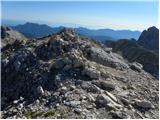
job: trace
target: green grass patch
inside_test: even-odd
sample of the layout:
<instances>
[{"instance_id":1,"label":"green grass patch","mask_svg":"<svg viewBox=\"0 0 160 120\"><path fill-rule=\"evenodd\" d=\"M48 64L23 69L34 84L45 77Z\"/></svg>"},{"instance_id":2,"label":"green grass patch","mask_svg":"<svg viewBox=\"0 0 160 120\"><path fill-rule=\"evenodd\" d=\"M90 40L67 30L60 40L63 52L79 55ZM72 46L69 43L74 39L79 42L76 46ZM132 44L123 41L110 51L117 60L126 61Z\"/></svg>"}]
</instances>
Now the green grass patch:
<instances>
[{"instance_id":1,"label":"green grass patch","mask_svg":"<svg viewBox=\"0 0 160 120\"><path fill-rule=\"evenodd\" d=\"M28 111L30 112L27 112L24 114L26 118L27 116L27 119L31 119L33 114L36 112Z\"/></svg>"},{"instance_id":2,"label":"green grass patch","mask_svg":"<svg viewBox=\"0 0 160 120\"><path fill-rule=\"evenodd\" d=\"M32 116L32 118L34 118L42 116L45 112L41 111L39 112L35 112Z\"/></svg>"},{"instance_id":3,"label":"green grass patch","mask_svg":"<svg viewBox=\"0 0 160 120\"><path fill-rule=\"evenodd\" d=\"M28 112L27 112L24 114L26 118L27 116L27 119L30 119L40 117L47 117L52 116L56 113L53 111L46 111L48 112L40 111L30 111Z\"/></svg>"},{"instance_id":4,"label":"green grass patch","mask_svg":"<svg viewBox=\"0 0 160 120\"><path fill-rule=\"evenodd\" d=\"M49 111L45 113L44 116L45 117L53 116L55 113L54 111Z\"/></svg>"}]
</instances>

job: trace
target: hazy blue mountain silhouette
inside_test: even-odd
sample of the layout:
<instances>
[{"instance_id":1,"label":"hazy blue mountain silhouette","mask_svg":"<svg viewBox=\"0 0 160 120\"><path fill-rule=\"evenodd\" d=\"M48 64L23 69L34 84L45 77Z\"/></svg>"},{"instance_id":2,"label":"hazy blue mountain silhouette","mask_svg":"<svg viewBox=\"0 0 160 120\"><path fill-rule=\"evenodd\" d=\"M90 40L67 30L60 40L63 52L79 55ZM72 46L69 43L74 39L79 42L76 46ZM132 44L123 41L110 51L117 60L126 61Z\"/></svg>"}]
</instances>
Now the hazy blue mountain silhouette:
<instances>
[{"instance_id":1,"label":"hazy blue mountain silhouette","mask_svg":"<svg viewBox=\"0 0 160 120\"><path fill-rule=\"evenodd\" d=\"M84 36L90 37L100 41L109 40L116 40L125 38L128 39L132 38L137 39L138 39L141 33L142 32L137 31L125 30L120 30L104 29L100 29L96 30L80 27L79 28L75 28L75 31L79 34L83 35ZM62 27L55 27L53 28L47 25L43 24L42 25L35 23L30 23L28 22L22 25L19 25L12 27L16 30L20 32L26 36L26 37L33 38L42 37L50 34L55 33L59 31L64 27L60 26Z\"/></svg>"},{"instance_id":2,"label":"hazy blue mountain silhouette","mask_svg":"<svg viewBox=\"0 0 160 120\"><path fill-rule=\"evenodd\" d=\"M20 24L24 24L28 21L20 20L13 20L5 19L1 19L1 24L5 26L15 26Z\"/></svg>"},{"instance_id":3,"label":"hazy blue mountain silhouette","mask_svg":"<svg viewBox=\"0 0 160 120\"><path fill-rule=\"evenodd\" d=\"M18 25L13 27L14 29L20 32L26 36L26 37L31 38L36 38L46 36L50 34L55 33L62 29L64 27L61 27L53 28L47 25L43 24L42 25L35 23L30 23L28 22L22 25Z\"/></svg>"},{"instance_id":4,"label":"hazy blue mountain silhouette","mask_svg":"<svg viewBox=\"0 0 160 120\"><path fill-rule=\"evenodd\" d=\"M79 27L81 28L77 28L77 32L80 34L88 36L104 36L102 37L106 36L109 37L113 39L121 39L125 38L128 39L135 38L133 39L138 39L138 37L139 37L141 33L138 31L124 30L119 30L107 29L103 29L93 30L85 28Z\"/></svg>"}]
</instances>

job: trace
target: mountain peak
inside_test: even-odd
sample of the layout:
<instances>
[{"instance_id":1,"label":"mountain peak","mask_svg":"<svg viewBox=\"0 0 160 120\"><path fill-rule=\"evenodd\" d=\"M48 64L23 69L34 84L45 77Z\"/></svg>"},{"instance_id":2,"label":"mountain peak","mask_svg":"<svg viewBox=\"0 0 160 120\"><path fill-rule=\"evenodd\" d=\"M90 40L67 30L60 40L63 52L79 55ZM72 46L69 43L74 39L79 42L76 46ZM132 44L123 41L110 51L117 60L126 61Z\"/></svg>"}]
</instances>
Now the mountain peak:
<instances>
[{"instance_id":1,"label":"mountain peak","mask_svg":"<svg viewBox=\"0 0 160 120\"><path fill-rule=\"evenodd\" d=\"M158 28L154 26L150 27L146 30L149 31L158 31Z\"/></svg>"},{"instance_id":2,"label":"mountain peak","mask_svg":"<svg viewBox=\"0 0 160 120\"><path fill-rule=\"evenodd\" d=\"M70 36L74 36L77 35L77 34L73 28L66 28L66 27L62 29L58 34L65 34Z\"/></svg>"},{"instance_id":3,"label":"mountain peak","mask_svg":"<svg viewBox=\"0 0 160 120\"><path fill-rule=\"evenodd\" d=\"M23 25L38 25L40 24L29 22L27 22Z\"/></svg>"},{"instance_id":4,"label":"mountain peak","mask_svg":"<svg viewBox=\"0 0 160 120\"><path fill-rule=\"evenodd\" d=\"M70 28L64 27L60 32L70 33L74 33L76 31L72 28Z\"/></svg>"},{"instance_id":5,"label":"mountain peak","mask_svg":"<svg viewBox=\"0 0 160 120\"><path fill-rule=\"evenodd\" d=\"M3 47L7 45L7 44L11 44L15 42L16 41L23 41L24 39L24 42L27 38L23 35L10 27L6 26L1 26L1 46Z\"/></svg>"},{"instance_id":6,"label":"mountain peak","mask_svg":"<svg viewBox=\"0 0 160 120\"><path fill-rule=\"evenodd\" d=\"M156 52L159 48L159 29L154 26L149 28L148 29L143 31L138 40L138 43L145 48L152 50L156 50Z\"/></svg>"},{"instance_id":7,"label":"mountain peak","mask_svg":"<svg viewBox=\"0 0 160 120\"><path fill-rule=\"evenodd\" d=\"M7 26L2 25L1 28L2 31L7 31L11 30L11 28Z\"/></svg>"}]
</instances>

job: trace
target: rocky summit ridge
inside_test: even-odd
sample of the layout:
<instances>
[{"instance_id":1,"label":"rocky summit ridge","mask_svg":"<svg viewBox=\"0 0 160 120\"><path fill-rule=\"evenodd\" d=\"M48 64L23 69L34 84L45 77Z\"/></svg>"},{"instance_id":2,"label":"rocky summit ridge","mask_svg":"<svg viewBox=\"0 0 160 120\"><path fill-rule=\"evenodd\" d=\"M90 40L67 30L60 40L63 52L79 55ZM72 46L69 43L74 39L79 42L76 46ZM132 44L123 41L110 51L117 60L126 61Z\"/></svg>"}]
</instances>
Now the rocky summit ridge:
<instances>
[{"instance_id":1,"label":"rocky summit ridge","mask_svg":"<svg viewBox=\"0 0 160 120\"><path fill-rule=\"evenodd\" d=\"M1 83L2 90L1 94L2 102L2 118L118 118L122 119L126 118L159 118L159 111L158 102L159 98L158 93L159 93L158 82L152 75L143 70L143 66L139 63L129 63L119 55L113 52L112 53L112 48L105 47L88 38L77 35L73 29L66 28L56 34L53 34L42 38L27 40L29 41L16 41L9 45L7 45L1 49L2 53L1 58L2 58L1 63L2 70Z\"/></svg>"},{"instance_id":2,"label":"rocky summit ridge","mask_svg":"<svg viewBox=\"0 0 160 120\"><path fill-rule=\"evenodd\" d=\"M3 47L7 45L8 44L15 42L16 40L20 41L24 41L28 39L25 37L25 36L18 32L14 30L10 27L6 26L1 26L1 47Z\"/></svg>"}]
</instances>

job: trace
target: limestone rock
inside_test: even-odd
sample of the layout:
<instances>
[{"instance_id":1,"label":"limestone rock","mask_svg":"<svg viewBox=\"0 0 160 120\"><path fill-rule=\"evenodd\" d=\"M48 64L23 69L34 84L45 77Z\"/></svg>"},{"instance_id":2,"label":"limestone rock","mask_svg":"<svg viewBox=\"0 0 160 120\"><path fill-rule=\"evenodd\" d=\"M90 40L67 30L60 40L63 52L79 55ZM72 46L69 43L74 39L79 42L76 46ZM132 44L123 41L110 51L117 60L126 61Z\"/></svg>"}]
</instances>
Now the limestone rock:
<instances>
[{"instance_id":1,"label":"limestone rock","mask_svg":"<svg viewBox=\"0 0 160 120\"><path fill-rule=\"evenodd\" d=\"M70 101L69 104L69 106L74 107L75 107L81 104L81 102L79 101Z\"/></svg>"},{"instance_id":2,"label":"limestone rock","mask_svg":"<svg viewBox=\"0 0 160 120\"><path fill-rule=\"evenodd\" d=\"M97 106L102 107L108 107L106 108L110 107L115 108L113 109L119 108L123 107L122 106L115 102L108 96L104 94L101 94L97 96L96 101Z\"/></svg>"},{"instance_id":3,"label":"limestone rock","mask_svg":"<svg viewBox=\"0 0 160 120\"><path fill-rule=\"evenodd\" d=\"M85 68L82 72L83 75L87 75L88 76L92 79L98 79L100 75L100 72L96 70L93 68Z\"/></svg>"},{"instance_id":4,"label":"limestone rock","mask_svg":"<svg viewBox=\"0 0 160 120\"><path fill-rule=\"evenodd\" d=\"M108 106L106 105L110 103L110 102L109 98L104 94L99 94L101 95L98 95L96 99L96 103L98 106L103 107Z\"/></svg>"},{"instance_id":5,"label":"limestone rock","mask_svg":"<svg viewBox=\"0 0 160 120\"><path fill-rule=\"evenodd\" d=\"M110 91L115 90L115 85L109 82L105 81L100 81L100 84L102 89Z\"/></svg>"},{"instance_id":6,"label":"limestone rock","mask_svg":"<svg viewBox=\"0 0 160 120\"><path fill-rule=\"evenodd\" d=\"M125 63L121 61L121 60L114 56L114 54L110 54L105 52L103 49L92 47L90 47L88 51L90 56L89 57L94 61L103 65L116 68L121 69L127 69L128 67L129 66Z\"/></svg>"},{"instance_id":7,"label":"limestone rock","mask_svg":"<svg viewBox=\"0 0 160 120\"><path fill-rule=\"evenodd\" d=\"M79 108L77 108L73 110L78 114L81 114L82 112L83 111Z\"/></svg>"},{"instance_id":8,"label":"limestone rock","mask_svg":"<svg viewBox=\"0 0 160 120\"><path fill-rule=\"evenodd\" d=\"M111 93L106 91L105 93L114 101L117 102L118 101L116 97L112 94Z\"/></svg>"},{"instance_id":9,"label":"limestone rock","mask_svg":"<svg viewBox=\"0 0 160 120\"><path fill-rule=\"evenodd\" d=\"M37 89L37 93L40 95L44 95L44 91L42 87L43 86L38 86Z\"/></svg>"},{"instance_id":10,"label":"limestone rock","mask_svg":"<svg viewBox=\"0 0 160 120\"><path fill-rule=\"evenodd\" d=\"M129 119L129 118L128 114L124 111L115 111L117 112L112 112L112 118L115 119Z\"/></svg>"},{"instance_id":11,"label":"limestone rock","mask_svg":"<svg viewBox=\"0 0 160 120\"><path fill-rule=\"evenodd\" d=\"M149 109L153 108L153 105L148 101L144 100L140 101L142 100L136 100L134 104L138 107L143 108Z\"/></svg>"},{"instance_id":12,"label":"limestone rock","mask_svg":"<svg viewBox=\"0 0 160 120\"><path fill-rule=\"evenodd\" d=\"M130 67L132 67L130 68L139 72L141 72L141 71L143 67L140 63L132 63Z\"/></svg>"}]
</instances>

